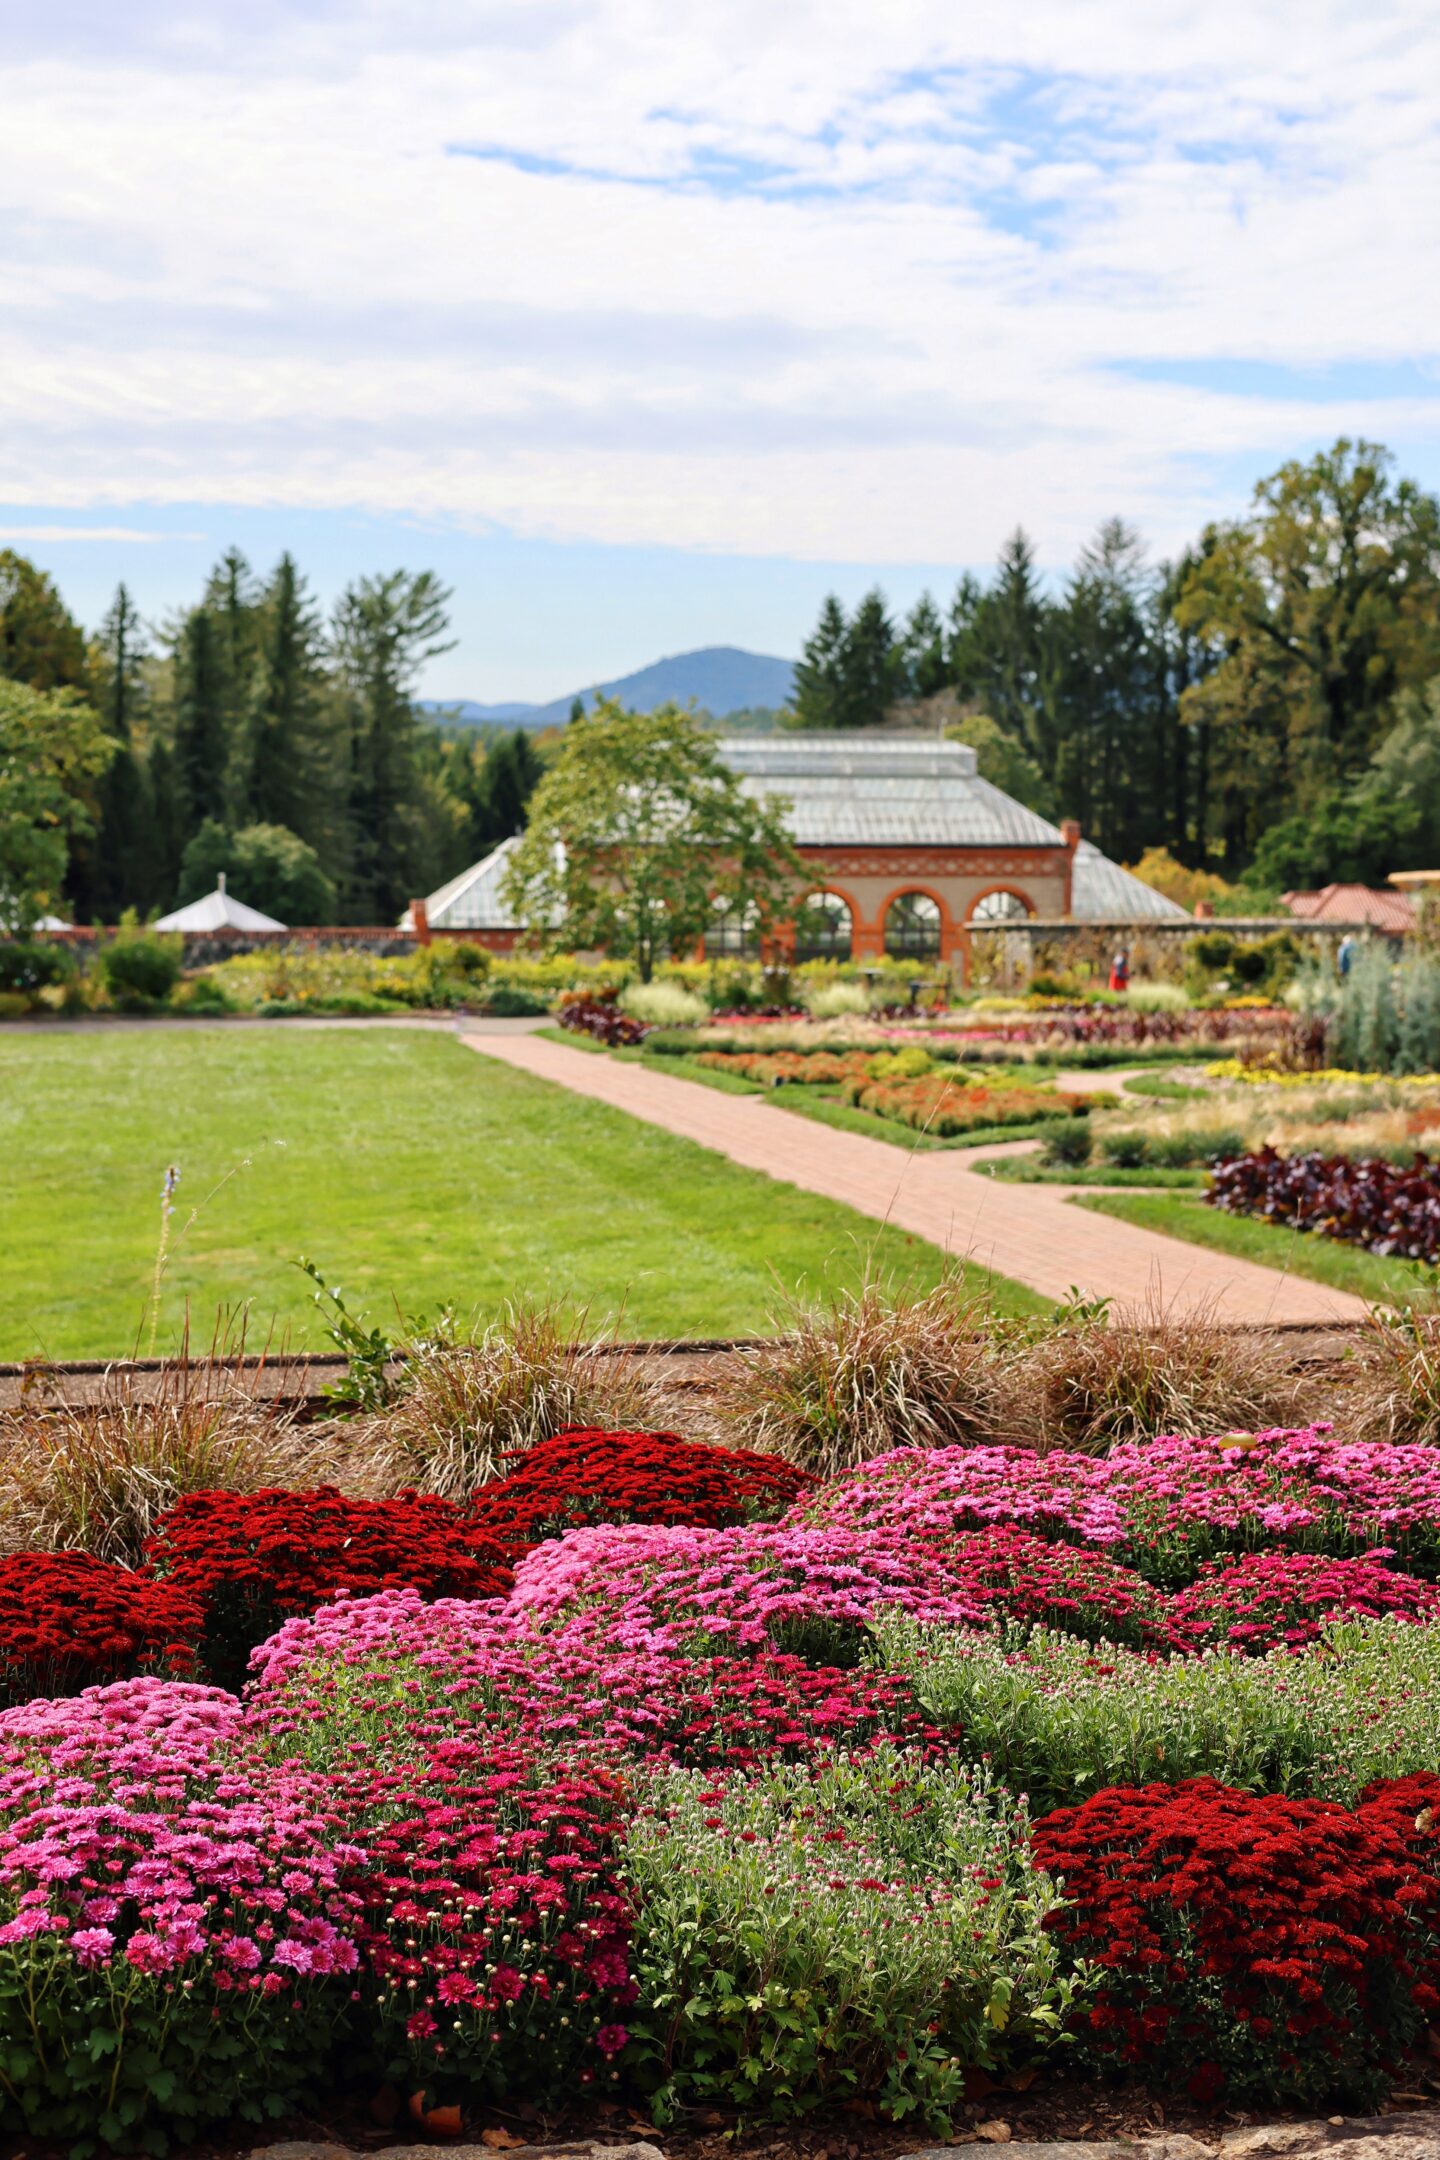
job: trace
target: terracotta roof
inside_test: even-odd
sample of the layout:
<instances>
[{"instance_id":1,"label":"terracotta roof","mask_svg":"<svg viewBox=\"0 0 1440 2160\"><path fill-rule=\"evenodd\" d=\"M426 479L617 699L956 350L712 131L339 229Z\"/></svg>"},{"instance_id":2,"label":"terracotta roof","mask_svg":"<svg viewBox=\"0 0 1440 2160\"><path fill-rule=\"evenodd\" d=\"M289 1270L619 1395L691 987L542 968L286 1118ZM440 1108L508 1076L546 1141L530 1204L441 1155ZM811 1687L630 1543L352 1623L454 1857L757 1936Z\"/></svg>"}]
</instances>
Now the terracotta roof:
<instances>
[{"instance_id":1,"label":"terracotta roof","mask_svg":"<svg viewBox=\"0 0 1440 2160\"><path fill-rule=\"evenodd\" d=\"M1315 892L1289 892L1282 896L1283 903L1297 919L1342 924L1364 924L1392 935L1408 933L1416 927L1415 903L1404 893L1354 884L1333 883Z\"/></svg>"}]
</instances>

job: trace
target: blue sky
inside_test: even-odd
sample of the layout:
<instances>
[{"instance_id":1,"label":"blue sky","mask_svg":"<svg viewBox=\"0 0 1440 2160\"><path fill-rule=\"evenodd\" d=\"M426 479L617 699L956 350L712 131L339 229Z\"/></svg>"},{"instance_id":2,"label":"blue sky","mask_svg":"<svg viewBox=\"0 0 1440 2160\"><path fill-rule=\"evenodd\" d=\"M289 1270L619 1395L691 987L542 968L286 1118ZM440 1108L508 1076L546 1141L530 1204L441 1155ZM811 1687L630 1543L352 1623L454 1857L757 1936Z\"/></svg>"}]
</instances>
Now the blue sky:
<instances>
[{"instance_id":1,"label":"blue sky","mask_svg":"<svg viewBox=\"0 0 1440 2160\"><path fill-rule=\"evenodd\" d=\"M877 578L899 606L989 560L1019 521L1056 577L1101 517L1127 515L1163 556L1214 516L1238 513L1257 476L1346 432L1388 441L1403 470L1440 485L1440 324L1426 271L1440 243L1440 31L1429 0L1181 5L1179 0L1027 0L1007 11L956 10L951 0L722 1L688 12L651 0L259 1L245 13L177 0L59 0L9 28L0 169L0 536L52 568L79 614L94 622L119 576L157 619L192 595L211 560L234 540L262 567L289 546L326 600L361 569L432 566L453 585L457 644L425 686L438 696L546 698L698 643L794 653L828 588L852 598Z\"/></svg>"}]
</instances>

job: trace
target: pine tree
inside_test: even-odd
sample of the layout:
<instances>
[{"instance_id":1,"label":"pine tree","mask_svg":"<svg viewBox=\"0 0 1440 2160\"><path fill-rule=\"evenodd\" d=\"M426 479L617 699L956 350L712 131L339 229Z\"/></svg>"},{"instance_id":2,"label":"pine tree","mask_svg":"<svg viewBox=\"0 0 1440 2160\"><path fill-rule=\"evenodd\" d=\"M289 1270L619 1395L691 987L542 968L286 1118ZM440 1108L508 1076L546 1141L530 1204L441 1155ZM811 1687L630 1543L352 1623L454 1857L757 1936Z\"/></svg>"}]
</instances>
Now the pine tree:
<instances>
[{"instance_id":1,"label":"pine tree","mask_svg":"<svg viewBox=\"0 0 1440 2160\"><path fill-rule=\"evenodd\" d=\"M945 627L932 596L926 591L916 603L906 621L900 645L904 674L904 688L910 696L920 699L933 697L948 687L951 679Z\"/></svg>"},{"instance_id":2,"label":"pine tree","mask_svg":"<svg viewBox=\"0 0 1440 2160\"><path fill-rule=\"evenodd\" d=\"M253 823L280 825L300 835L324 857L332 851L339 819L321 626L293 557L283 554L258 609L255 658L244 718L244 768L236 777L234 820L239 827Z\"/></svg>"},{"instance_id":3,"label":"pine tree","mask_svg":"<svg viewBox=\"0 0 1440 2160\"><path fill-rule=\"evenodd\" d=\"M68 888L79 920L115 923L128 907L147 913L162 895L156 886L150 790L139 739L149 716L144 667L149 656L142 624L126 585L122 583L102 624L91 657L91 673L101 725L118 746L96 784L94 827L73 848Z\"/></svg>"},{"instance_id":4,"label":"pine tree","mask_svg":"<svg viewBox=\"0 0 1440 2160\"><path fill-rule=\"evenodd\" d=\"M174 741L178 783L189 830L210 816L224 821L228 805L228 753L230 747L226 719L229 701L224 652L212 613L204 605L192 611L181 628L176 659L176 695Z\"/></svg>"},{"instance_id":5,"label":"pine tree","mask_svg":"<svg viewBox=\"0 0 1440 2160\"><path fill-rule=\"evenodd\" d=\"M226 811L236 810L244 793L252 761L245 723L252 696L258 646L259 594L248 561L241 551L231 546L211 573L202 604L213 621L218 669L218 692L226 752Z\"/></svg>"},{"instance_id":6,"label":"pine tree","mask_svg":"<svg viewBox=\"0 0 1440 2160\"><path fill-rule=\"evenodd\" d=\"M333 648L343 690L350 741L349 803L352 853L346 902L352 920L381 923L396 918L416 891L428 890L413 684L424 661L452 648L447 637L449 592L432 574L399 572L359 580L342 595L334 622Z\"/></svg>"},{"instance_id":7,"label":"pine tree","mask_svg":"<svg viewBox=\"0 0 1440 2160\"><path fill-rule=\"evenodd\" d=\"M158 736L151 742L145 774L150 805L153 859L152 892L163 905L175 904L183 852L191 830L185 811L184 793L175 752L165 738Z\"/></svg>"},{"instance_id":8,"label":"pine tree","mask_svg":"<svg viewBox=\"0 0 1440 2160\"><path fill-rule=\"evenodd\" d=\"M480 774L480 786L488 835L493 845L524 829L527 804L544 770L529 733L521 728L491 745Z\"/></svg>"},{"instance_id":9,"label":"pine tree","mask_svg":"<svg viewBox=\"0 0 1440 2160\"><path fill-rule=\"evenodd\" d=\"M793 698L793 723L797 728L826 730L844 726L845 660L848 630L845 614L838 597L832 594L825 598L815 631L807 641L795 671Z\"/></svg>"},{"instance_id":10,"label":"pine tree","mask_svg":"<svg viewBox=\"0 0 1440 2160\"><path fill-rule=\"evenodd\" d=\"M1036 575L1033 548L1023 530L1018 528L1002 549L996 582L982 593L969 581L963 582L952 610L952 676L962 695L977 700L1006 735L1017 741L1047 778L1053 770L1055 747L1045 714L1044 681L1048 609Z\"/></svg>"},{"instance_id":11,"label":"pine tree","mask_svg":"<svg viewBox=\"0 0 1440 2160\"><path fill-rule=\"evenodd\" d=\"M852 728L878 725L904 689L904 661L882 592L875 587L860 600L843 641L841 668L843 687L840 724Z\"/></svg>"}]
</instances>

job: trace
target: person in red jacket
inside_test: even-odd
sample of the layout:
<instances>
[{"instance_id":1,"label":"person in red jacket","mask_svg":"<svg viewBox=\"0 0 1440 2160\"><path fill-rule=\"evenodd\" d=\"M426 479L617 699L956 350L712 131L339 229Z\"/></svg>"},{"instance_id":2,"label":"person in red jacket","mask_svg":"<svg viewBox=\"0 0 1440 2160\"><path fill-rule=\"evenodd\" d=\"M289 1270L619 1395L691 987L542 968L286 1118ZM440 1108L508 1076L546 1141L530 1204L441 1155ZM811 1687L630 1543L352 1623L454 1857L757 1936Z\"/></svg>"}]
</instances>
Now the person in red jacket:
<instances>
[{"instance_id":1,"label":"person in red jacket","mask_svg":"<svg viewBox=\"0 0 1440 2160\"><path fill-rule=\"evenodd\" d=\"M1128 989L1130 970L1128 951L1122 947L1116 952L1112 961L1108 986L1111 992L1123 993Z\"/></svg>"}]
</instances>

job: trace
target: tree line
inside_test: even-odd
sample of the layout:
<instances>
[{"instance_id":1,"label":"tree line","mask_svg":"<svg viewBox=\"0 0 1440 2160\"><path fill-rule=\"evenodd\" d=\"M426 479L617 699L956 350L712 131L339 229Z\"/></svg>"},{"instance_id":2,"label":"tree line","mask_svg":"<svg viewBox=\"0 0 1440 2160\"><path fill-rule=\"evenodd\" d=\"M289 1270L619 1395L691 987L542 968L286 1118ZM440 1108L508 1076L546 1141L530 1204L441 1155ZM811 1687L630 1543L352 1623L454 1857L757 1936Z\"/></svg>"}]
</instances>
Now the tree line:
<instances>
[{"instance_id":1,"label":"tree line","mask_svg":"<svg viewBox=\"0 0 1440 2160\"><path fill-rule=\"evenodd\" d=\"M430 573L397 572L355 580L325 618L288 553L262 578L234 548L215 565L196 604L156 629L146 624L123 583L96 634L86 636L48 576L14 551L0 551L0 681L59 703L52 712L94 716L103 750L72 765L65 782L77 797L64 902L78 922L116 922L127 908L146 916L199 895L226 869L237 896L289 923L391 923L407 905L521 827L541 761L524 730L493 741L434 725L417 710L413 692L424 663L448 649L448 590ZM40 708L30 704L24 725L36 730Z\"/></svg>"},{"instance_id":2,"label":"tree line","mask_svg":"<svg viewBox=\"0 0 1440 2160\"><path fill-rule=\"evenodd\" d=\"M1059 590L1047 589L1024 531L1013 534L987 584L965 575L944 612L927 593L900 623L874 590L850 613L828 598L798 666L791 725L844 729L898 717L941 725L975 745L981 773L1050 818L1071 814L1107 852L1129 861L1158 846L1186 865L1281 888L1333 879L1381 880L1391 869L1440 865L1440 502L1412 481L1393 478L1389 455L1377 444L1343 441L1307 462L1290 461L1258 485L1246 516L1210 526L1175 562L1150 564L1138 535L1119 518L1105 522Z\"/></svg>"}]
</instances>

